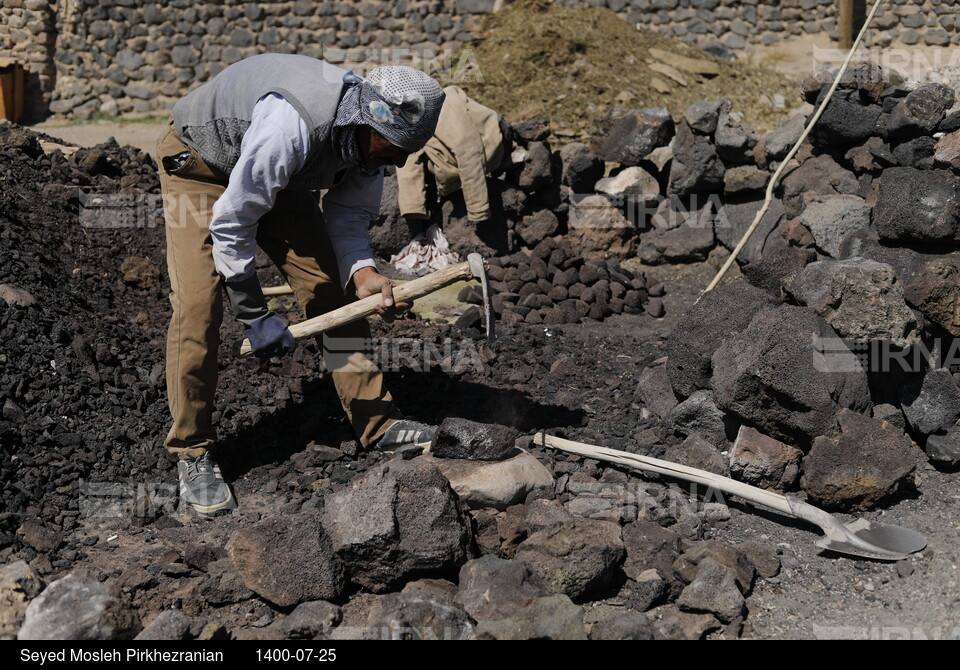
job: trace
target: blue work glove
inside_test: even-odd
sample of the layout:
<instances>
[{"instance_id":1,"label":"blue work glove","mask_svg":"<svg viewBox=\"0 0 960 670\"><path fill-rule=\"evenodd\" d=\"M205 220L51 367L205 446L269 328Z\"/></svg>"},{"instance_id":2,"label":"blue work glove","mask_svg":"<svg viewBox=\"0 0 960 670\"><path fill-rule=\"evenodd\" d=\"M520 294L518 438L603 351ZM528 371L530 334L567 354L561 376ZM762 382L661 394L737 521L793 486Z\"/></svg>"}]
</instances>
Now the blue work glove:
<instances>
[{"instance_id":1,"label":"blue work glove","mask_svg":"<svg viewBox=\"0 0 960 670\"><path fill-rule=\"evenodd\" d=\"M265 359L275 356L281 356L292 353L296 348L296 340L288 328L288 321L274 312L268 312L267 314L245 325L246 334L251 344L252 352L259 358Z\"/></svg>"},{"instance_id":2,"label":"blue work glove","mask_svg":"<svg viewBox=\"0 0 960 670\"><path fill-rule=\"evenodd\" d=\"M289 322L281 316L268 309L257 276L253 275L245 280L224 282L224 287L234 315L243 324L254 354L260 358L268 358L292 353L296 347L296 341L289 329Z\"/></svg>"}]
</instances>

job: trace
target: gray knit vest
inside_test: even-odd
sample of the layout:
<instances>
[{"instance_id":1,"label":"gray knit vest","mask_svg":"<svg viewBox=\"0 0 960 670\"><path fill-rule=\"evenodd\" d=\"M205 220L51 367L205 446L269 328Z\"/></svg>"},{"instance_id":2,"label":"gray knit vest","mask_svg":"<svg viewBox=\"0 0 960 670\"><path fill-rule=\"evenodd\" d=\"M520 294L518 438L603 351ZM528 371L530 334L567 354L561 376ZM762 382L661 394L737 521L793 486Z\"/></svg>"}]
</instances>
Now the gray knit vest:
<instances>
[{"instance_id":1,"label":"gray knit vest","mask_svg":"<svg viewBox=\"0 0 960 670\"><path fill-rule=\"evenodd\" d=\"M303 168L292 176L287 188L294 190L310 190L330 188L338 171L345 167L331 143L331 129L344 88L342 78L346 71L311 57L286 54L261 54L243 60L229 66L212 79L185 96L174 106L173 117L176 130L185 143L197 150L206 163L229 175L238 161L243 137L250 125L254 107L258 100L269 93L281 94L297 110L309 129L310 138L308 154Z\"/></svg>"}]
</instances>

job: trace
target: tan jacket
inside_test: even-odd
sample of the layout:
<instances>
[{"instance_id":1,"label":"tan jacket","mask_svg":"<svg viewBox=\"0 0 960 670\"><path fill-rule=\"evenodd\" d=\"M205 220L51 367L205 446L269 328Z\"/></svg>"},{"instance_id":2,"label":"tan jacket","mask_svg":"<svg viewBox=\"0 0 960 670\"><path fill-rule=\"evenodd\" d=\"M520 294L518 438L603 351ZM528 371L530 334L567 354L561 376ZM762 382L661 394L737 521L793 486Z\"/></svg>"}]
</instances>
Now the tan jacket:
<instances>
[{"instance_id":1,"label":"tan jacket","mask_svg":"<svg viewBox=\"0 0 960 670\"><path fill-rule=\"evenodd\" d=\"M428 216L426 202L425 169L429 169L435 178L440 195L448 195L462 188L469 220L480 221L488 219L491 213L486 181L486 173L498 167L502 161L504 146L497 113L471 99L458 86L450 86L444 89L446 96L435 133L422 150L411 155L403 168L398 168L399 204L401 215Z\"/></svg>"}]
</instances>

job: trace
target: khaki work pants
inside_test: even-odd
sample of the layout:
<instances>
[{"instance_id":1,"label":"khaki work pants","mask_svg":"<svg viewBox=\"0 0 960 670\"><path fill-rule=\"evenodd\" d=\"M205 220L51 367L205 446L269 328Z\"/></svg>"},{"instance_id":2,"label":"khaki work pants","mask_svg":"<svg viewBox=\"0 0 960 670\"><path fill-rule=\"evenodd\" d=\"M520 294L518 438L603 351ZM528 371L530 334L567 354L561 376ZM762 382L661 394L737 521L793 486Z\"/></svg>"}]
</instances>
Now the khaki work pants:
<instances>
[{"instance_id":1,"label":"khaki work pants","mask_svg":"<svg viewBox=\"0 0 960 670\"><path fill-rule=\"evenodd\" d=\"M208 165L180 139L171 122L159 137L156 153L164 204L168 267L173 311L168 331L166 361L168 400L173 423L165 442L166 449L183 459L199 456L215 444L216 434L212 419L218 376L217 359L223 310L222 278L216 272L209 229L213 206L227 186L227 176ZM261 219L256 244L270 257L290 284L308 319L346 304L332 247L324 230L322 214L312 194L304 192L281 191L273 210ZM338 355L338 368L331 370L337 393L358 439L364 447L377 440L400 415L377 367L359 351ZM330 332L330 338L370 339L369 323L358 321ZM180 168L168 173L162 159L186 151L192 154Z\"/></svg>"}]
</instances>

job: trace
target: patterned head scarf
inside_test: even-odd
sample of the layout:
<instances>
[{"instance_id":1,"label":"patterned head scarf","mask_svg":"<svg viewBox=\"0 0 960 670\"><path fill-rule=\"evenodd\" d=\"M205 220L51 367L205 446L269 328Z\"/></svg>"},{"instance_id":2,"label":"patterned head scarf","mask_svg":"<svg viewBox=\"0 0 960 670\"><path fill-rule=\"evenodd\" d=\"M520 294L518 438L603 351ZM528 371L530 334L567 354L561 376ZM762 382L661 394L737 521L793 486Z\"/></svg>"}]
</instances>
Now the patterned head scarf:
<instances>
[{"instance_id":1,"label":"patterned head scarf","mask_svg":"<svg viewBox=\"0 0 960 670\"><path fill-rule=\"evenodd\" d=\"M342 78L348 87L338 107L335 129L363 125L371 126L393 145L407 152L420 151L434 134L445 95L437 82L423 72L407 66L387 66L372 70L365 80L351 71ZM359 162L359 154L354 142L349 141L346 133L341 133L341 153L349 162Z\"/></svg>"}]
</instances>

